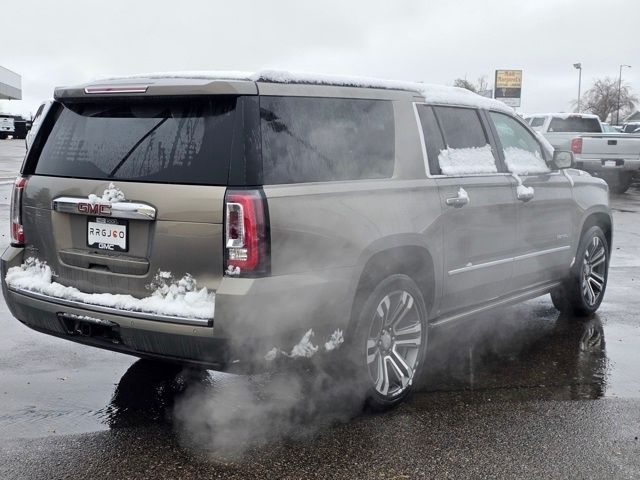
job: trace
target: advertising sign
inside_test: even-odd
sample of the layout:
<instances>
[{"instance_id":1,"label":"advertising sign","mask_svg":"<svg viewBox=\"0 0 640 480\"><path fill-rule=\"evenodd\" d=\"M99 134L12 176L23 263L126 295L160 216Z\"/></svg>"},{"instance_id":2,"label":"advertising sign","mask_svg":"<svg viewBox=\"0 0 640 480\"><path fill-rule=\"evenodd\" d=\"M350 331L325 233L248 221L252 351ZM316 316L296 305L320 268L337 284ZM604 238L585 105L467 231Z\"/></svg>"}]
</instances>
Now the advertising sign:
<instances>
[{"instance_id":1,"label":"advertising sign","mask_svg":"<svg viewBox=\"0 0 640 480\"><path fill-rule=\"evenodd\" d=\"M522 70L496 70L495 77L494 98L499 100L512 107L519 107L521 103L522 77Z\"/></svg>"}]
</instances>

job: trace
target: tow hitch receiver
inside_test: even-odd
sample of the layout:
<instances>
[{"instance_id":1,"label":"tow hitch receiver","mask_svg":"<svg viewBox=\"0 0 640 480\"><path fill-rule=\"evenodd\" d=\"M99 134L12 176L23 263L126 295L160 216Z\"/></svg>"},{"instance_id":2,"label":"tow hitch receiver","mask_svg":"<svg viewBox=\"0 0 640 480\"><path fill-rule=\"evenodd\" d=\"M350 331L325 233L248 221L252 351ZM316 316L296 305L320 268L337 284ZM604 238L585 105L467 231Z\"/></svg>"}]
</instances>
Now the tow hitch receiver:
<instances>
[{"instance_id":1,"label":"tow hitch receiver","mask_svg":"<svg viewBox=\"0 0 640 480\"><path fill-rule=\"evenodd\" d=\"M68 335L90 337L100 340L106 341L117 344L122 343L119 330L119 325L113 322L106 320L87 316L83 316L62 312L58 312L57 316Z\"/></svg>"}]
</instances>

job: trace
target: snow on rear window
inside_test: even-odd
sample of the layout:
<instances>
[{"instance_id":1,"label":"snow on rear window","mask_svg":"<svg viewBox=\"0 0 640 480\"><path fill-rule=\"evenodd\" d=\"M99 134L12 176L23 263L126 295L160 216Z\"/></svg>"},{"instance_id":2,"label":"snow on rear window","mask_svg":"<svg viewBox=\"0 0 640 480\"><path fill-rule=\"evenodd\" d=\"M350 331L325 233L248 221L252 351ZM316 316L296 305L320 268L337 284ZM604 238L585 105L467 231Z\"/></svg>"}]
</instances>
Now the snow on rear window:
<instances>
[{"instance_id":1,"label":"snow on rear window","mask_svg":"<svg viewBox=\"0 0 640 480\"><path fill-rule=\"evenodd\" d=\"M445 175L485 174L490 173L497 173L497 169L491 146L488 144L482 147L460 148L448 148L440 151L438 158L441 171Z\"/></svg>"}]
</instances>

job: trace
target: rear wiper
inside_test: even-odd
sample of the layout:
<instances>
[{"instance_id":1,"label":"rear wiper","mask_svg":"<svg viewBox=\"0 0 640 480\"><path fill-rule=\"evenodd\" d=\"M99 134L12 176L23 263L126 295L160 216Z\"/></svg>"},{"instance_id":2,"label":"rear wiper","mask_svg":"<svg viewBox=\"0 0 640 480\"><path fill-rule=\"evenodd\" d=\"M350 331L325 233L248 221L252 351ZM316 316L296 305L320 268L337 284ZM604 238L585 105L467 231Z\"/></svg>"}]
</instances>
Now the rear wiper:
<instances>
[{"instance_id":1,"label":"rear wiper","mask_svg":"<svg viewBox=\"0 0 640 480\"><path fill-rule=\"evenodd\" d=\"M133 153L144 141L147 138L165 122L169 119L169 117L165 117L157 124L141 137L126 154L112 170L108 175L108 177L112 178L128 159Z\"/></svg>"}]
</instances>

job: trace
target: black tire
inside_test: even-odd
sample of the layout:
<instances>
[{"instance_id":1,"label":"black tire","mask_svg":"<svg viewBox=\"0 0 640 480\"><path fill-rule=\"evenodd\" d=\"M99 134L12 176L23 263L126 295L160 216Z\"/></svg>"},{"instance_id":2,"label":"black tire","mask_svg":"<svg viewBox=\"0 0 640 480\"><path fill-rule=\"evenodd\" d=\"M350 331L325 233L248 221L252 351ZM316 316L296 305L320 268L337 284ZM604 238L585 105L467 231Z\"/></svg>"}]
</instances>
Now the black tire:
<instances>
[{"instance_id":1,"label":"black tire","mask_svg":"<svg viewBox=\"0 0 640 480\"><path fill-rule=\"evenodd\" d=\"M3 140L8 138L8 134L4 133L0 133L0 140Z\"/></svg>"},{"instance_id":2,"label":"black tire","mask_svg":"<svg viewBox=\"0 0 640 480\"><path fill-rule=\"evenodd\" d=\"M423 295L416 283L407 275L395 274L387 277L378 283L368 296L360 310L355 327L353 340L349 346L349 356L366 393L368 407L378 411L389 409L401 403L410 395L414 383L419 377L427 341L427 311Z\"/></svg>"},{"instance_id":3,"label":"black tire","mask_svg":"<svg viewBox=\"0 0 640 480\"><path fill-rule=\"evenodd\" d=\"M611 192L615 194L622 194L626 192L629 188L631 186L632 180L633 175L629 173L621 174L620 175L617 180L617 181L609 183L609 187Z\"/></svg>"},{"instance_id":4,"label":"black tire","mask_svg":"<svg viewBox=\"0 0 640 480\"><path fill-rule=\"evenodd\" d=\"M589 316L598 310L605 293L607 284L610 252L607 240L602 229L597 226L593 226L584 232L580 240L574 265L571 270L570 277L562 285L551 292L551 298L554 305L558 310L577 316Z\"/></svg>"}]
</instances>

